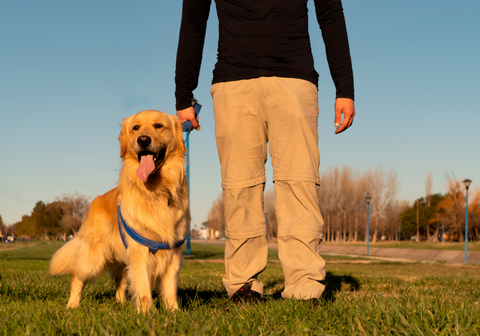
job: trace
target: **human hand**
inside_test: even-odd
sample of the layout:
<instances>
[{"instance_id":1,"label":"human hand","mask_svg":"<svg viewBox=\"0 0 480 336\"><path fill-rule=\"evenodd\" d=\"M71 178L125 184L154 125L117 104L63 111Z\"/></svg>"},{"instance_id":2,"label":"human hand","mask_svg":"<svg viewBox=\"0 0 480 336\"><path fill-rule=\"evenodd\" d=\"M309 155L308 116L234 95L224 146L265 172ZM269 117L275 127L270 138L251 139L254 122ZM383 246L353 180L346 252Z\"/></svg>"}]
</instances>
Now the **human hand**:
<instances>
[{"instance_id":1,"label":"human hand","mask_svg":"<svg viewBox=\"0 0 480 336\"><path fill-rule=\"evenodd\" d=\"M349 98L337 98L335 102L335 117L334 121L336 129L335 134L338 134L344 131L352 125L355 114L355 110L354 101ZM343 122L341 116L343 113Z\"/></svg>"},{"instance_id":2,"label":"human hand","mask_svg":"<svg viewBox=\"0 0 480 336\"><path fill-rule=\"evenodd\" d=\"M199 131L201 128L198 121L200 117L195 117L195 111L193 107L194 106L190 107L186 108L188 109L178 110L177 112L177 116L179 120L180 124L186 121L191 121L192 125L195 130Z\"/></svg>"}]
</instances>

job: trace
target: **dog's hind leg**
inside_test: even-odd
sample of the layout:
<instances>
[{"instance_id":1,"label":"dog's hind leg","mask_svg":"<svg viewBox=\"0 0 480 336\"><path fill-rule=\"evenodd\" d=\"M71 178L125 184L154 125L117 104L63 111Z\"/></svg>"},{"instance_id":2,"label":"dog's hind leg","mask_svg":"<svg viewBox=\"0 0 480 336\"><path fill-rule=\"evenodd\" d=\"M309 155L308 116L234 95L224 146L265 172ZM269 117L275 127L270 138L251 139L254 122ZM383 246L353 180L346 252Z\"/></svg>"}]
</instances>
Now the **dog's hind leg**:
<instances>
[{"instance_id":1,"label":"dog's hind leg","mask_svg":"<svg viewBox=\"0 0 480 336\"><path fill-rule=\"evenodd\" d=\"M67 308L77 308L80 304L81 296L84 285L87 281L91 281L97 278L105 269L105 258L101 248L97 246L96 248L80 239L80 244L77 251L75 259L73 263L72 269L73 276L70 297L67 304ZM81 239L81 237L77 238Z\"/></svg>"},{"instance_id":2,"label":"dog's hind leg","mask_svg":"<svg viewBox=\"0 0 480 336\"><path fill-rule=\"evenodd\" d=\"M167 265L163 275L162 280L159 285L159 291L164 305L167 310L178 310L177 290L178 284L178 275L181 265L181 249L179 252L175 252L172 257L171 262Z\"/></svg>"},{"instance_id":3,"label":"dog's hind leg","mask_svg":"<svg viewBox=\"0 0 480 336\"><path fill-rule=\"evenodd\" d=\"M75 308L79 307L81 298L82 290L83 290L84 282L74 275L73 274L72 283L72 284L70 296L67 304L67 308Z\"/></svg>"}]
</instances>

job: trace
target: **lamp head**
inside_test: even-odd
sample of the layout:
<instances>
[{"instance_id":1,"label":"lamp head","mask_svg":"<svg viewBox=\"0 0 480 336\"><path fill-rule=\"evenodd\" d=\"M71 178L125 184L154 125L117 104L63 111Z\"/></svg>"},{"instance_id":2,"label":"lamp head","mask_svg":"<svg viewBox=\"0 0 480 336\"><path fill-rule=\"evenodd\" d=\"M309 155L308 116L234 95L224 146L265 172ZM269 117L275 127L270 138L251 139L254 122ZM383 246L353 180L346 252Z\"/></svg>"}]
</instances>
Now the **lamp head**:
<instances>
[{"instance_id":1,"label":"lamp head","mask_svg":"<svg viewBox=\"0 0 480 336\"><path fill-rule=\"evenodd\" d=\"M470 179L467 179L463 180L464 186L465 184L466 189L468 189L472 181Z\"/></svg>"}]
</instances>

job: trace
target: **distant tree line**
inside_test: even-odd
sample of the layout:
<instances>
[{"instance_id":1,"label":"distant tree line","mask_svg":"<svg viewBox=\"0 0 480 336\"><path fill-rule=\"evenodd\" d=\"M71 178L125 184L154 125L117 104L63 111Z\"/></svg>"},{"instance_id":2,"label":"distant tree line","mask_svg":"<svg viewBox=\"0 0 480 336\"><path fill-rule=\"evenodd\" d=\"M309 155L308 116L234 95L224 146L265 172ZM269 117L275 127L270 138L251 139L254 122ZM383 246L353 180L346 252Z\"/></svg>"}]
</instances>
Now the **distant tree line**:
<instances>
[{"instance_id":1,"label":"distant tree line","mask_svg":"<svg viewBox=\"0 0 480 336\"><path fill-rule=\"evenodd\" d=\"M370 206L370 239L374 242L380 239L394 240L397 236L397 226L400 215L407 205L405 202L398 202L396 198L400 184L395 170L386 171L383 166L368 170L362 173L357 169L346 165L341 168L337 166L328 169L320 177L321 182L319 198L320 209L324 219L324 240L330 242L356 242L360 240L365 240L367 208L366 197L371 197Z\"/></svg>"},{"instance_id":2,"label":"distant tree line","mask_svg":"<svg viewBox=\"0 0 480 336\"><path fill-rule=\"evenodd\" d=\"M7 228L4 222L3 223L3 219L1 215L0 216L0 239L4 239L4 237L6 237L7 232Z\"/></svg>"},{"instance_id":3,"label":"distant tree line","mask_svg":"<svg viewBox=\"0 0 480 336\"><path fill-rule=\"evenodd\" d=\"M65 194L58 198L54 202L46 204L42 201L38 201L32 210L30 215L23 215L21 221L14 224L12 232L18 237L23 237L36 240L41 239L50 239L54 238L66 240L67 235L71 234L76 235L88 211L90 203L87 197L78 193Z\"/></svg>"},{"instance_id":4,"label":"distant tree line","mask_svg":"<svg viewBox=\"0 0 480 336\"><path fill-rule=\"evenodd\" d=\"M397 196L400 185L395 170L386 170L382 165L362 172L350 166L335 166L322 173L319 198L320 210L324 220L324 240L330 242L350 242L365 241L366 235L367 213L366 196L371 197L370 206L370 231L369 239L373 242L380 240L397 240L400 236L402 240L411 240L436 241L441 240L442 222L444 226L444 240L449 241L464 241L466 190L460 180L456 179L453 173L445 173L447 194L431 194L433 181L432 174L428 173L425 183L425 196L419 198L411 205L406 201L398 201ZM469 190L469 241L480 241L480 190ZM223 199L222 192L213 203L206 220L203 224L208 228L211 237L213 231L223 231L219 234L224 237L224 218ZM275 196L274 187L264 193L264 211L266 215L267 235L269 239L277 238L277 221L274 204Z\"/></svg>"},{"instance_id":5,"label":"distant tree line","mask_svg":"<svg viewBox=\"0 0 480 336\"><path fill-rule=\"evenodd\" d=\"M444 238L447 241L459 241L463 242L465 239L466 199L466 189L462 181L456 178L454 174L446 172L444 175L447 191L444 195L440 194L427 195L418 199L407 209L401 214L402 234L406 234L409 238L415 236L418 228L418 234L421 240L429 240L427 241L442 240L442 227L445 231ZM480 241L480 189L469 190L468 233L468 241Z\"/></svg>"}]
</instances>

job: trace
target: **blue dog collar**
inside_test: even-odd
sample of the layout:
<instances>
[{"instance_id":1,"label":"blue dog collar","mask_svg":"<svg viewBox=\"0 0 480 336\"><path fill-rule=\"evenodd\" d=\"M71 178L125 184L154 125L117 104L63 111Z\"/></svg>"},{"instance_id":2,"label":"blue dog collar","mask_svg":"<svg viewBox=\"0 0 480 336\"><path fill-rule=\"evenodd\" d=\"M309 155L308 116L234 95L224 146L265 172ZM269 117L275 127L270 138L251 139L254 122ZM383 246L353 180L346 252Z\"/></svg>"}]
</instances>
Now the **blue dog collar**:
<instances>
[{"instance_id":1,"label":"blue dog collar","mask_svg":"<svg viewBox=\"0 0 480 336\"><path fill-rule=\"evenodd\" d=\"M182 240L175 243L172 247L168 244L151 240L144 237L135 232L131 227L129 227L122 217L120 209L120 204L117 207L117 219L121 238L126 249L128 248L127 243L122 231L122 225L126 232L133 240L142 245L148 247L150 252L154 254L159 250L163 250L175 248L182 246L186 239L186 238Z\"/></svg>"}]
</instances>

